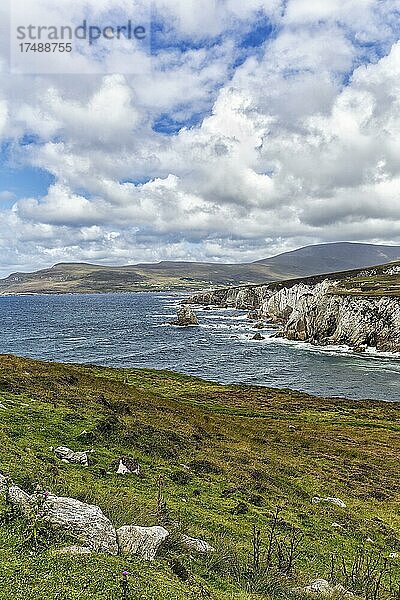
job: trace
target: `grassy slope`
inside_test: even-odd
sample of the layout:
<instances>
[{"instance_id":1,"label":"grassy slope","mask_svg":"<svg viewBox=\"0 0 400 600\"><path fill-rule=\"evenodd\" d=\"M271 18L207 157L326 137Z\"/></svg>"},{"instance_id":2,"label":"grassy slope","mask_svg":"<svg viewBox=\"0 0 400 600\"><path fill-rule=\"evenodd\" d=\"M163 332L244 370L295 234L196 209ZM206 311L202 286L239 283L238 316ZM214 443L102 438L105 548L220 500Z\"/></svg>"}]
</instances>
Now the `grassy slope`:
<instances>
[{"instance_id":1,"label":"grassy slope","mask_svg":"<svg viewBox=\"0 0 400 600\"><path fill-rule=\"evenodd\" d=\"M229 265L198 263L165 263L122 267L107 267L85 264L61 264L54 267L33 273L22 273L14 274L5 279L0 279L0 294L61 293L93 293L116 292L153 291L168 289L183 290L208 287L212 285L236 285L248 282L262 282L266 280L279 279L283 277L282 273L276 272L266 265L258 264ZM290 276L289 270L284 276Z\"/></svg>"},{"instance_id":2,"label":"grassy slope","mask_svg":"<svg viewBox=\"0 0 400 600\"><path fill-rule=\"evenodd\" d=\"M315 398L300 393L238 386L223 386L172 373L143 370L116 370L94 367L48 364L3 355L0 359L0 401L6 408L0 410L0 468L26 489L33 490L37 484L60 495L68 495L99 505L117 526L132 522L143 525L154 525L158 476L163 475L171 521L179 522L186 533L201 536L219 549L214 559L187 559L198 581L203 581L215 599L248 599L266 596L250 596L224 574L219 558L229 551L248 552L253 524L265 528L276 505L284 505L285 519L307 534L299 564L300 579L328 576L330 553L346 554L369 537L386 552L400 550L399 531L400 525L398 463L400 444L400 423L398 405ZM118 575L124 567L131 573L132 598L179 600L201 597L196 586L181 582L170 570L166 554L148 566L133 558L97 556L68 558L52 555L51 549L30 555L22 546L17 524L0 526L0 598L21 600L29 596L30 600L108 600L120 598ZM94 464L87 469L56 461L50 447L63 444L78 450L94 447ZM123 478L105 472L112 459L124 453L140 458L144 478ZM313 495L338 496L347 502L348 509L310 504ZM215 465L215 472L198 472L194 464L189 472L181 465L204 459ZM240 500L248 505L249 512L240 516L230 513ZM176 472L190 474L187 483L177 483ZM83 429L94 434L89 444L79 436ZM332 529L332 522L342 523L344 530ZM256 496L263 498L260 506L253 505Z\"/></svg>"},{"instance_id":3,"label":"grassy slope","mask_svg":"<svg viewBox=\"0 0 400 600\"><path fill-rule=\"evenodd\" d=\"M381 296L400 297L400 260L392 263L393 273L387 273L388 265L384 265L364 270L360 273L343 281L338 288L335 293L342 295L351 295L372 297Z\"/></svg>"},{"instance_id":4,"label":"grassy slope","mask_svg":"<svg viewBox=\"0 0 400 600\"><path fill-rule=\"evenodd\" d=\"M156 264L144 264L116 267L110 267L78 263L61 263L51 268L31 273L16 273L4 279L0 279L0 294L55 293L90 293L156 290L187 290L208 288L212 286L220 286L252 284L265 284L265 282L304 278L312 275L341 270L339 275L353 272L342 269L353 266L359 271L359 265L369 264L373 265L398 256L398 248L374 246L359 244L339 244L311 246L253 263L233 264L164 261Z\"/></svg>"}]
</instances>

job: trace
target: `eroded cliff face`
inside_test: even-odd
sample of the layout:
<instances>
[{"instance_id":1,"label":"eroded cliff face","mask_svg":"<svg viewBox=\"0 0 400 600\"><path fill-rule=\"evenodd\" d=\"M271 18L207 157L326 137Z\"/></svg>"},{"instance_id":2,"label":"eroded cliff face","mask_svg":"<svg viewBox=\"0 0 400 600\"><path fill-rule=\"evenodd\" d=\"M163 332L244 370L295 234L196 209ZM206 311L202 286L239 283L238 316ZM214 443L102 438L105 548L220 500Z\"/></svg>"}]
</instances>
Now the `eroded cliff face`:
<instances>
[{"instance_id":1,"label":"eroded cliff face","mask_svg":"<svg viewBox=\"0 0 400 600\"><path fill-rule=\"evenodd\" d=\"M270 297L273 294L268 285L262 286L244 286L218 289L218 290L203 292L196 294L189 299L190 303L202 305L212 305L227 308L234 308L242 310L256 310L260 309L266 298Z\"/></svg>"},{"instance_id":2,"label":"eroded cliff face","mask_svg":"<svg viewBox=\"0 0 400 600\"><path fill-rule=\"evenodd\" d=\"M350 346L359 351L364 350L368 347L373 347L380 351L393 352L400 352L400 297L380 296L373 297L339 294L336 281L326 280L315 285L309 285L301 283L276 290L273 285L228 288L196 295L190 299L192 303L212 305L255 311L263 318L275 323L282 323L282 328L277 335L293 340L304 341L321 345L333 344Z\"/></svg>"}]
</instances>

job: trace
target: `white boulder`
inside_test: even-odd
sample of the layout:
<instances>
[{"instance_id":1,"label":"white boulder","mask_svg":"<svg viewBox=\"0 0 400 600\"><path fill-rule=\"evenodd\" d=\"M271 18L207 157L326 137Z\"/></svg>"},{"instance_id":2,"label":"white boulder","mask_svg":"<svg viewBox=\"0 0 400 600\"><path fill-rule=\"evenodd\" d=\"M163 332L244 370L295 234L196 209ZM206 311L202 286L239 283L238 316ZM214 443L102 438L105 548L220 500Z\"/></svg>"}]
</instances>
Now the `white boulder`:
<instances>
[{"instance_id":1,"label":"white boulder","mask_svg":"<svg viewBox=\"0 0 400 600\"><path fill-rule=\"evenodd\" d=\"M311 596L321 596L330 597L332 596L346 598L350 598L354 596L354 594L348 591L341 585L332 586L329 582L323 579L316 579L309 585L303 588L294 588L292 591L296 593L305 594Z\"/></svg>"},{"instance_id":2,"label":"white boulder","mask_svg":"<svg viewBox=\"0 0 400 600\"><path fill-rule=\"evenodd\" d=\"M58 528L83 542L86 547L96 552L104 552L110 554L118 554L118 549L116 532L110 520L106 517L98 506L87 504L72 498L49 495L43 503L43 507L44 519L50 524L56 528Z\"/></svg>"},{"instance_id":3,"label":"white boulder","mask_svg":"<svg viewBox=\"0 0 400 600\"><path fill-rule=\"evenodd\" d=\"M140 465L137 461L132 459L128 457L122 457L113 461L112 466L116 471L117 474L122 475L129 475L131 474L139 476L141 474L141 470Z\"/></svg>"},{"instance_id":4,"label":"white boulder","mask_svg":"<svg viewBox=\"0 0 400 600\"><path fill-rule=\"evenodd\" d=\"M338 498L334 497L321 498L316 496L312 498L312 502L313 504L324 503L330 503L335 505L341 508L346 508L346 506L345 502Z\"/></svg>"},{"instance_id":5,"label":"white boulder","mask_svg":"<svg viewBox=\"0 0 400 600\"><path fill-rule=\"evenodd\" d=\"M120 551L125 554L131 554L139 556L146 560L153 560L157 554L160 547L169 535L168 531L162 527L158 526L150 527L131 526L122 526L117 531L117 538Z\"/></svg>"}]
</instances>

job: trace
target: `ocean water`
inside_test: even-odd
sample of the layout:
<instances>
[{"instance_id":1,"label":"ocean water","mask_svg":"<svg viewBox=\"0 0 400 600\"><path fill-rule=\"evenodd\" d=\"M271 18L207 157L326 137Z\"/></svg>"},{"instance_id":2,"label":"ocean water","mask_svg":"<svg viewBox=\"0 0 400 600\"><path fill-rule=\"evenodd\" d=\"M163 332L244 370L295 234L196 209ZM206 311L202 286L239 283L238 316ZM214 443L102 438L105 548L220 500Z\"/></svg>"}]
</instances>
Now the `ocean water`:
<instances>
[{"instance_id":1,"label":"ocean water","mask_svg":"<svg viewBox=\"0 0 400 600\"><path fill-rule=\"evenodd\" d=\"M178 328L166 324L176 317L176 307L182 297L164 293L125 294L0 297L0 352L52 361L87 363L120 367L143 367L172 370L226 383L243 383L305 391L316 395L394 401L400 400L400 357L373 353L357 355L347 348L322 348L272 338L276 330L271 326L260 332L265 336L265 341L255 341L251 339L256 331L244 312L225 309L197 310L201 327Z\"/></svg>"}]
</instances>

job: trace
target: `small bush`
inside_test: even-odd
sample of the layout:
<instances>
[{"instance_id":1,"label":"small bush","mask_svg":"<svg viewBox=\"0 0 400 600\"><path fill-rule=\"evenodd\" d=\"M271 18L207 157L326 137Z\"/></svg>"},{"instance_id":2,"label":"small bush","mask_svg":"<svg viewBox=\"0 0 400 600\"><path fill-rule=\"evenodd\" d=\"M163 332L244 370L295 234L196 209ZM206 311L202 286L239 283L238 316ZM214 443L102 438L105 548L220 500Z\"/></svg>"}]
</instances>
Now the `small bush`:
<instances>
[{"instance_id":1,"label":"small bush","mask_svg":"<svg viewBox=\"0 0 400 600\"><path fill-rule=\"evenodd\" d=\"M193 460L188 465L191 469L193 471L197 474L222 474L222 469L217 465L207 460Z\"/></svg>"}]
</instances>

